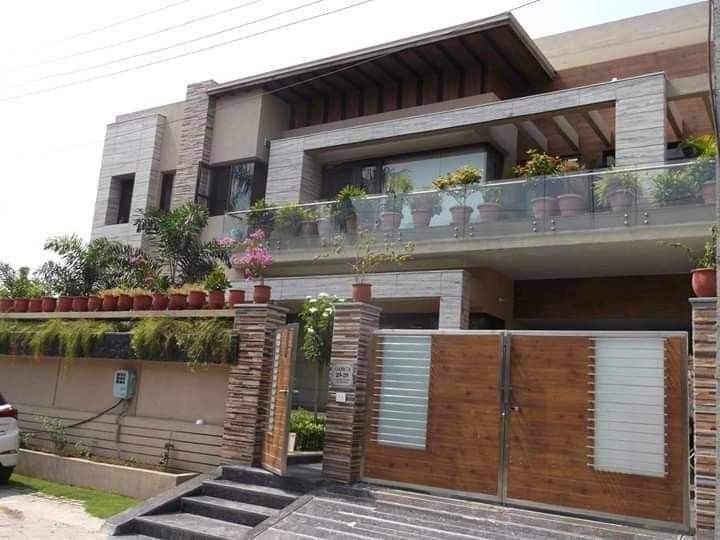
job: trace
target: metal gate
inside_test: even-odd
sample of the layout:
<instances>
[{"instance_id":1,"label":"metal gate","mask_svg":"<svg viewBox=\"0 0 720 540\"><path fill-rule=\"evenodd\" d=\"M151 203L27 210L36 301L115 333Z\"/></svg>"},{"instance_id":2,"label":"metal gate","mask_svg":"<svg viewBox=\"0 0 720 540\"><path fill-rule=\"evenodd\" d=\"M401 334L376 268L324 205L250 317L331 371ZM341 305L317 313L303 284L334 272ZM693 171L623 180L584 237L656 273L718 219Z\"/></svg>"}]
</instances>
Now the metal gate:
<instances>
[{"instance_id":1,"label":"metal gate","mask_svg":"<svg viewBox=\"0 0 720 540\"><path fill-rule=\"evenodd\" d=\"M450 492L505 504L553 510L633 524L687 530L689 526L689 485L686 333L644 332L377 331L370 368L367 428L363 457L363 478L368 481Z\"/></svg>"}]
</instances>

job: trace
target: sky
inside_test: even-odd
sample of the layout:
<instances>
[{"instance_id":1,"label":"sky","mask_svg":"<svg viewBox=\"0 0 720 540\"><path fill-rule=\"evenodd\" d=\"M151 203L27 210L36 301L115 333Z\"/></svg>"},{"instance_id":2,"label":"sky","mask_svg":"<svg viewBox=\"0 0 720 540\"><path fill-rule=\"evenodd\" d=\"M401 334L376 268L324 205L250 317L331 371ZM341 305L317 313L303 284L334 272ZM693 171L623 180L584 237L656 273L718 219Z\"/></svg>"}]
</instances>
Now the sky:
<instances>
[{"instance_id":1,"label":"sky","mask_svg":"<svg viewBox=\"0 0 720 540\"><path fill-rule=\"evenodd\" d=\"M520 6L525 0L275 0L125 0L121 2L99 2L95 0L25 0L21 2L3 2L0 24L0 153L0 261L35 268L49 257L42 247L46 237L74 233L89 238L106 125L118 114L182 100L188 83L210 79L222 82L490 16ZM538 0L512 12L532 38L691 3L695 0ZM347 6L354 7L278 29L271 29ZM195 54L187 53L232 40L237 41Z\"/></svg>"}]
</instances>

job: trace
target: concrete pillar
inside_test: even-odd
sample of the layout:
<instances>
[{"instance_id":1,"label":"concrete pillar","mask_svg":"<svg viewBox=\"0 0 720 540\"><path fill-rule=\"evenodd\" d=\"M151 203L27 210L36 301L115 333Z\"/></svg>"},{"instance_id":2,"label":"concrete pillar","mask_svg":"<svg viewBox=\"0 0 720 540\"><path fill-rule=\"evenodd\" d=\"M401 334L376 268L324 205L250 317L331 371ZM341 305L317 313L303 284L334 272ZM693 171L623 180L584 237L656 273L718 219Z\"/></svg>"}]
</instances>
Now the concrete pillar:
<instances>
[{"instance_id":1,"label":"concrete pillar","mask_svg":"<svg viewBox=\"0 0 720 540\"><path fill-rule=\"evenodd\" d=\"M439 299L438 329L469 329L470 299L470 289L472 277L468 272L463 272L460 276L460 286L451 294L444 293Z\"/></svg>"},{"instance_id":2,"label":"concrete pillar","mask_svg":"<svg viewBox=\"0 0 720 540\"><path fill-rule=\"evenodd\" d=\"M221 462L256 467L260 462L269 399L270 383L276 331L286 323L287 309L272 304L248 304L236 309L234 327L239 336L238 357L237 364L231 367L229 372L221 453Z\"/></svg>"},{"instance_id":3,"label":"concrete pillar","mask_svg":"<svg viewBox=\"0 0 720 540\"><path fill-rule=\"evenodd\" d=\"M715 298L694 298L690 300L692 308L692 340L693 344L692 367L693 378L692 393L692 407L694 427L696 509L696 524L698 532L708 532L714 530L716 517L717 465L716 427L717 423L717 385L715 377L717 344L716 339L717 316Z\"/></svg>"},{"instance_id":4,"label":"concrete pillar","mask_svg":"<svg viewBox=\"0 0 720 540\"><path fill-rule=\"evenodd\" d=\"M319 200L322 194L322 165L318 159L309 153L304 152L304 139L300 138L277 139L271 143L267 177L266 200L272 204L282 204L288 202L311 202Z\"/></svg>"},{"instance_id":5,"label":"concrete pillar","mask_svg":"<svg viewBox=\"0 0 720 540\"><path fill-rule=\"evenodd\" d=\"M369 357L373 332L378 328L381 309L375 306L359 303L336 304L330 369L325 442L323 458L323 473L327 478L348 484L359 479L361 460L362 440L365 429L366 399ZM335 377L342 374L346 377Z\"/></svg>"},{"instance_id":6,"label":"concrete pillar","mask_svg":"<svg viewBox=\"0 0 720 540\"><path fill-rule=\"evenodd\" d=\"M615 107L615 160L618 167L623 166L661 164L665 162L666 144L665 118L666 114L666 81L664 77L638 79L633 85L618 89Z\"/></svg>"},{"instance_id":7,"label":"concrete pillar","mask_svg":"<svg viewBox=\"0 0 720 540\"><path fill-rule=\"evenodd\" d=\"M177 168L174 181L171 205L174 209L189 201L195 201L196 190L201 161L209 163L215 115L215 100L207 94L207 90L217 84L214 80L210 80L188 85L178 147L178 153ZM203 167L203 171L206 175L208 171Z\"/></svg>"}]
</instances>

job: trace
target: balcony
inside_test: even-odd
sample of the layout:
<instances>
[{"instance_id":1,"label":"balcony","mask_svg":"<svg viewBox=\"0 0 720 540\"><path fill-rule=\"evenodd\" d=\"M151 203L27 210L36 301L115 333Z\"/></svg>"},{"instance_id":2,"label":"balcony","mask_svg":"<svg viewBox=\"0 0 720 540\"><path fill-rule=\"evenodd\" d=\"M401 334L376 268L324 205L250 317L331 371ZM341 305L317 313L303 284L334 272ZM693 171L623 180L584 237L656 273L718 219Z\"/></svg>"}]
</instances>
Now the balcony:
<instances>
[{"instance_id":1,"label":"balcony","mask_svg":"<svg viewBox=\"0 0 720 540\"><path fill-rule=\"evenodd\" d=\"M715 182L714 161L701 160L657 166L592 171L573 174L477 184L454 190L375 195L353 200L344 207L335 202L319 202L232 213L225 216L224 233L239 240L252 229L263 228L277 262L312 260L319 254L331 252L339 237L351 243L358 230L364 229L372 232L379 242L414 242L417 256L425 256L516 247L638 240L654 241L665 238L701 238L715 218Z\"/></svg>"}]
</instances>

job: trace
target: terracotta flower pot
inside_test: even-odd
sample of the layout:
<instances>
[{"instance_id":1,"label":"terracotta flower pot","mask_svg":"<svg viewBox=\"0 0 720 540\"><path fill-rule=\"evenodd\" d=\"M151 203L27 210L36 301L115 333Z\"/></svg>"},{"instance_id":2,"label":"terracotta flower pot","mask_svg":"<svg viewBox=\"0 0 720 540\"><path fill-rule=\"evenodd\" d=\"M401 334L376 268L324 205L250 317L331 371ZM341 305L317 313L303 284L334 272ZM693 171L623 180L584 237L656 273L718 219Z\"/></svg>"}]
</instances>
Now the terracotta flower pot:
<instances>
[{"instance_id":1,"label":"terracotta flower pot","mask_svg":"<svg viewBox=\"0 0 720 540\"><path fill-rule=\"evenodd\" d=\"M69 296L59 296L57 304L57 310L60 312L68 312L72 310L73 302L73 297Z\"/></svg>"},{"instance_id":2,"label":"terracotta flower pot","mask_svg":"<svg viewBox=\"0 0 720 540\"><path fill-rule=\"evenodd\" d=\"M371 299L372 295L372 285L369 283L352 283L352 292L351 297L354 302L369 303Z\"/></svg>"},{"instance_id":3,"label":"terracotta flower pot","mask_svg":"<svg viewBox=\"0 0 720 540\"><path fill-rule=\"evenodd\" d=\"M318 235L318 226L316 220L305 220L301 222L300 229L300 237L310 237Z\"/></svg>"},{"instance_id":4,"label":"terracotta flower pot","mask_svg":"<svg viewBox=\"0 0 720 540\"><path fill-rule=\"evenodd\" d=\"M259 284L254 286L253 293L253 302L256 304L265 304L269 303L271 295L271 287L263 284Z\"/></svg>"},{"instance_id":5,"label":"terracotta flower pot","mask_svg":"<svg viewBox=\"0 0 720 540\"><path fill-rule=\"evenodd\" d=\"M348 234L356 234L358 226L357 214L352 214L346 218L345 222L346 232Z\"/></svg>"},{"instance_id":6,"label":"terracotta flower pot","mask_svg":"<svg viewBox=\"0 0 720 540\"><path fill-rule=\"evenodd\" d=\"M42 299L40 298L31 298L30 300L29 298L28 308L28 312L41 312L42 310Z\"/></svg>"},{"instance_id":7,"label":"terracotta flower pot","mask_svg":"<svg viewBox=\"0 0 720 540\"><path fill-rule=\"evenodd\" d=\"M3 313L7 313L11 311L13 307L15 301L11 298L0 298L0 312Z\"/></svg>"},{"instance_id":8,"label":"terracotta flower pot","mask_svg":"<svg viewBox=\"0 0 720 540\"><path fill-rule=\"evenodd\" d=\"M168 295L163 293L152 293L152 301L151 306L152 310L164 310L167 308L169 301Z\"/></svg>"},{"instance_id":9,"label":"terracotta flower pot","mask_svg":"<svg viewBox=\"0 0 720 540\"><path fill-rule=\"evenodd\" d=\"M691 283L692 289L696 296L701 298L716 297L716 271L712 268L700 268L692 270Z\"/></svg>"},{"instance_id":10,"label":"terracotta flower pot","mask_svg":"<svg viewBox=\"0 0 720 540\"><path fill-rule=\"evenodd\" d=\"M330 218L318 218L317 223L318 235L324 238L328 238L332 236L334 231L334 221Z\"/></svg>"},{"instance_id":11,"label":"terracotta flower pot","mask_svg":"<svg viewBox=\"0 0 720 540\"><path fill-rule=\"evenodd\" d=\"M180 310L185 308L187 304L187 295L182 293L170 293L169 296L168 310Z\"/></svg>"},{"instance_id":12,"label":"terracotta flower pot","mask_svg":"<svg viewBox=\"0 0 720 540\"><path fill-rule=\"evenodd\" d=\"M84 312L88 311L88 300L89 300L87 296L77 296L73 298L72 305L72 310L78 312Z\"/></svg>"},{"instance_id":13,"label":"terracotta flower pot","mask_svg":"<svg viewBox=\"0 0 720 540\"><path fill-rule=\"evenodd\" d=\"M56 308L57 304L57 298L49 296L42 297L42 312L54 312Z\"/></svg>"},{"instance_id":14,"label":"terracotta flower pot","mask_svg":"<svg viewBox=\"0 0 720 540\"><path fill-rule=\"evenodd\" d=\"M240 289L229 289L229 297L228 302L230 307L234 307L235 305L245 303L245 291Z\"/></svg>"},{"instance_id":15,"label":"terracotta flower pot","mask_svg":"<svg viewBox=\"0 0 720 540\"><path fill-rule=\"evenodd\" d=\"M189 308L194 309L202 309L205 303L206 299L206 291L190 291L187 297L187 303Z\"/></svg>"},{"instance_id":16,"label":"terracotta flower pot","mask_svg":"<svg viewBox=\"0 0 720 540\"><path fill-rule=\"evenodd\" d=\"M451 221L452 225L463 225L468 223L471 215L473 211L472 207L464 205L458 205L450 208L451 216Z\"/></svg>"},{"instance_id":17,"label":"terracotta flower pot","mask_svg":"<svg viewBox=\"0 0 720 540\"><path fill-rule=\"evenodd\" d=\"M132 297L132 309L135 311L144 311L149 309L151 305L152 301L152 297L148 294L137 294Z\"/></svg>"},{"instance_id":18,"label":"terracotta flower pot","mask_svg":"<svg viewBox=\"0 0 720 540\"><path fill-rule=\"evenodd\" d=\"M114 295L104 295L102 298L102 311L115 311L117 308L118 300L118 296Z\"/></svg>"},{"instance_id":19,"label":"terracotta flower pot","mask_svg":"<svg viewBox=\"0 0 720 540\"><path fill-rule=\"evenodd\" d=\"M501 215L502 206L500 204L487 202L489 203L484 203L478 204L477 208L479 215L479 221L482 223L495 222L499 220Z\"/></svg>"},{"instance_id":20,"label":"terracotta flower pot","mask_svg":"<svg viewBox=\"0 0 720 540\"><path fill-rule=\"evenodd\" d=\"M221 289L222 290L213 290L209 291L208 296L208 309L222 309L225 304L225 291Z\"/></svg>"},{"instance_id":21,"label":"terracotta flower pot","mask_svg":"<svg viewBox=\"0 0 720 540\"><path fill-rule=\"evenodd\" d=\"M632 191L626 190L616 190L608 195L608 201L613 212L614 211L622 211L630 209L633 205L635 197Z\"/></svg>"},{"instance_id":22,"label":"terracotta flower pot","mask_svg":"<svg viewBox=\"0 0 720 540\"><path fill-rule=\"evenodd\" d=\"M133 301L131 296L126 294L119 294L117 301L117 311L129 311L132 307Z\"/></svg>"},{"instance_id":23,"label":"terracotta flower pot","mask_svg":"<svg viewBox=\"0 0 720 540\"><path fill-rule=\"evenodd\" d=\"M398 229L402 220L402 212L396 211L385 211L381 213L381 222L382 230L387 231Z\"/></svg>"},{"instance_id":24,"label":"terracotta flower pot","mask_svg":"<svg viewBox=\"0 0 720 540\"><path fill-rule=\"evenodd\" d=\"M96 295L92 295L88 297L88 311L94 312L98 311L102 308L103 300L102 298Z\"/></svg>"},{"instance_id":25,"label":"terracotta flower pot","mask_svg":"<svg viewBox=\"0 0 720 540\"><path fill-rule=\"evenodd\" d=\"M583 196L576 194L565 194L557 196L557 203L561 216L572 216L581 215L583 212Z\"/></svg>"},{"instance_id":26,"label":"terracotta flower pot","mask_svg":"<svg viewBox=\"0 0 720 540\"><path fill-rule=\"evenodd\" d=\"M17 313L24 313L28 311L29 302L29 298L14 298L13 311Z\"/></svg>"},{"instance_id":27,"label":"terracotta flower pot","mask_svg":"<svg viewBox=\"0 0 720 540\"><path fill-rule=\"evenodd\" d=\"M433 215L431 211L426 209L418 208L411 211L413 222L413 226L416 228L423 228L429 226Z\"/></svg>"},{"instance_id":28,"label":"terracotta flower pot","mask_svg":"<svg viewBox=\"0 0 720 540\"><path fill-rule=\"evenodd\" d=\"M531 200L533 218L538 219L543 219L552 216L555 210L556 199L553 197L538 197Z\"/></svg>"},{"instance_id":29,"label":"terracotta flower pot","mask_svg":"<svg viewBox=\"0 0 720 540\"><path fill-rule=\"evenodd\" d=\"M716 181L710 181L702 183L702 192L703 200L705 204L715 204L716 198Z\"/></svg>"}]
</instances>

